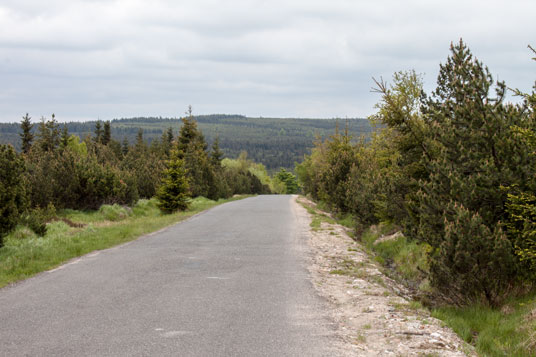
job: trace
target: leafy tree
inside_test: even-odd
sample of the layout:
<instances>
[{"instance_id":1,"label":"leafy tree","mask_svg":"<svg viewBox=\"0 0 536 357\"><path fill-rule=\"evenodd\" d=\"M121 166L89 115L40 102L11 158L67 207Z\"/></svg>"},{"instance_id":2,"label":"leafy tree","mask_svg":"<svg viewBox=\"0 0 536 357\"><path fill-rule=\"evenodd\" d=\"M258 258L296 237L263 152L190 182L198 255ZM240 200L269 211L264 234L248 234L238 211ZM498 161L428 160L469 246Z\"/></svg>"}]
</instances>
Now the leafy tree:
<instances>
[{"instance_id":1,"label":"leafy tree","mask_svg":"<svg viewBox=\"0 0 536 357\"><path fill-rule=\"evenodd\" d=\"M3 237L7 234L18 224L19 216L27 209L27 197L24 178L24 163L20 156L15 151L11 145L0 145L0 247L3 246Z\"/></svg>"},{"instance_id":2,"label":"leafy tree","mask_svg":"<svg viewBox=\"0 0 536 357\"><path fill-rule=\"evenodd\" d=\"M414 208L418 201L416 195L419 188L419 181L428 179L425 161L431 159L433 154L428 141L430 129L421 112L421 105L420 101L423 94L423 86L421 77L414 71L398 72L393 75L393 83L389 85L383 81L375 81L376 85L375 91L382 95L380 103L375 106L378 111L369 118L381 128L378 135L373 135L373 140L379 160L381 173L375 180L381 180L383 198L378 197L379 201L376 201L377 215L384 220L392 221L405 228L406 235L411 236L415 235L414 227L418 225L418 217Z\"/></svg>"},{"instance_id":3,"label":"leafy tree","mask_svg":"<svg viewBox=\"0 0 536 357\"><path fill-rule=\"evenodd\" d=\"M31 131L33 127L33 124L31 124L31 116L30 118L27 112L26 115L22 118L21 125L22 133L19 134L21 139L21 145L23 153L27 153L30 151L34 137L34 136Z\"/></svg>"},{"instance_id":4,"label":"leafy tree","mask_svg":"<svg viewBox=\"0 0 536 357\"><path fill-rule=\"evenodd\" d=\"M167 163L167 167L164 173L161 185L157 193L157 197L159 201L158 205L162 212L168 213L172 213L179 210L185 210L188 208L190 196L189 195L189 185L184 160L180 158L177 150L172 150L170 159Z\"/></svg>"}]
</instances>

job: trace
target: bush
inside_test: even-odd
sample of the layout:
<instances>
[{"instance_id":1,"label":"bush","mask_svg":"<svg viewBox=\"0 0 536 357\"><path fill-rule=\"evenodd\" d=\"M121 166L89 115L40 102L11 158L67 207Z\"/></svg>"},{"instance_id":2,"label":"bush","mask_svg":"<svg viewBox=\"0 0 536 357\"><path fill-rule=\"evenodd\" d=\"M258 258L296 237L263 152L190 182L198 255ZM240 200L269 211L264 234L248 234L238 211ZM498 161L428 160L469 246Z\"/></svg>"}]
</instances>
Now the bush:
<instances>
[{"instance_id":1,"label":"bush","mask_svg":"<svg viewBox=\"0 0 536 357\"><path fill-rule=\"evenodd\" d=\"M476 301L489 304L493 306L498 306L508 289L517 282L516 275L516 265L511 243L507 238L505 233L498 227L492 232L485 224L481 216L477 213L473 213L459 204L451 204L447 209L453 213L453 219L445 221L445 229L444 240L432 256L430 269L432 285L454 304L461 305Z\"/></svg>"},{"instance_id":2,"label":"bush","mask_svg":"<svg viewBox=\"0 0 536 357\"><path fill-rule=\"evenodd\" d=\"M0 145L0 247L3 246L3 237L16 227L21 213L25 211L28 203L24 177L24 173L25 169L24 164L21 158L11 146L4 145Z\"/></svg>"}]
</instances>

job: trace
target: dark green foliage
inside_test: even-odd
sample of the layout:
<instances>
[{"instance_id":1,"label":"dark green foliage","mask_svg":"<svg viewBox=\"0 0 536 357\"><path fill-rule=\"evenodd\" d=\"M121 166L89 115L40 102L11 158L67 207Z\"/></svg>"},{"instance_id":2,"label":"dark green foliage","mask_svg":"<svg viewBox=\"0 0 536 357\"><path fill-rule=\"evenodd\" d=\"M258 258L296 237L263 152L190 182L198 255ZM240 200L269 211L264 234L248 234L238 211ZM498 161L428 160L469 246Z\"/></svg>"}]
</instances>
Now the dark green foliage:
<instances>
[{"instance_id":1,"label":"dark green foliage","mask_svg":"<svg viewBox=\"0 0 536 357\"><path fill-rule=\"evenodd\" d=\"M100 143L102 142L103 132L101 121L97 121L95 124L95 129L94 133L95 135L94 140L96 143Z\"/></svg>"},{"instance_id":2,"label":"dark green foliage","mask_svg":"<svg viewBox=\"0 0 536 357\"><path fill-rule=\"evenodd\" d=\"M103 145L107 145L110 143L111 139L111 125L110 121L105 121L107 122L104 122L102 137L101 142Z\"/></svg>"},{"instance_id":3,"label":"dark green foliage","mask_svg":"<svg viewBox=\"0 0 536 357\"><path fill-rule=\"evenodd\" d=\"M452 303L463 304L475 301L496 305L516 286L534 283L536 268L536 196L536 162L535 147L527 144L536 127L533 108L536 99L528 96L524 107L505 103L506 84L494 82L487 68L473 58L465 43L450 46L452 54L440 68L437 88L429 98L422 93L422 84L414 72L396 73L392 87L377 81L382 100L373 119L382 126L371 142L353 144L344 136L338 134L323 142L318 142L312 153L295 169L306 193L340 211L354 214L359 225L375 223L380 219L402 227L408 240L416 240L429 246L430 278L433 287Z\"/></svg>"},{"instance_id":4,"label":"dark green foliage","mask_svg":"<svg viewBox=\"0 0 536 357\"><path fill-rule=\"evenodd\" d=\"M444 237L438 249L432 257L430 269L432 284L442 293L447 300L455 304L461 304L475 302L487 303L496 307L504 298L509 289L517 283L515 258L512 254L512 245L500 227L495 226L493 231L487 226L482 218L478 213L474 213L458 204L451 203L446 209L451 215L451 221L446 221Z\"/></svg>"},{"instance_id":5,"label":"dark green foliage","mask_svg":"<svg viewBox=\"0 0 536 357\"><path fill-rule=\"evenodd\" d=\"M26 226L32 230L35 234L41 237L45 236L47 232L47 223L55 217L56 213L55 207L51 204L46 208L36 207L21 216L21 224Z\"/></svg>"},{"instance_id":6,"label":"dark green foliage","mask_svg":"<svg viewBox=\"0 0 536 357\"><path fill-rule=\"evenodd\" d=\"M19 134L21 139L21 144L22 152L24 153L28 153L32 145L32 142L34 138L34 136L32 133L33 124L31 124L31 119L28 114L27 112L26 114L22 119L20 126L22 132Z\"/></svg>"},{"instance_id":7,"label":"dark green foliage","mask_svg":"<svg viewBox=\"0 0 536 357\"><path fill-rule=\"evenodd\" d=\"M337 119L250 118L238 115L202 115L195 117L199 128L203 133L208 144L214 143L215 137L219 137L219 146L226 157L237 158L241 151L247 151L254 161L263 163L271 173L275 173L281 167L292 169L295 162L302 162L304 154L309 154L316 136L325 138L332 134L337 122ZM143 128L143 137L149 144L156 139L161 139L170 127L177 133L182 123L179 118L134 118L130 119L115 119L111 121L111 136L122 143L125 138L131 143L135 143L138 130ZM0 143L11 143L16 149L21 150L19 134L21 125L15 124L0 123ZM82 138L94 135L96 121L88 122L66 122L70 133ZM349 133L355 137L369 134L372 130L369 121L365 119L348 119Z\"/></svg>"},{"instance_id":8,"label":"dark green foliage","mask_svg":"<svg viewBox=\"0 0 536 357\"><path fill-rule=\"evenodd\" d=\"M68 146L69 142L69 134L67 125L64 125L63 128L60 141L60 148L64 149Z\"/></svg>"},{"instance_id":9,"label":"dark green foliage","mask_svg":"<svg viewBox=\"0 0 536 357\"><path fill-rule=\"evenodd\" d=\"M286 188L285 193L288 194L294 194L298 193L299 188L296 176L282 168L281 168L279 172L277 173L276 178L284 184Z\"/></svg>"},{"instance_id":10,"label":"dark green foliage","mask_svg":"<svg viewBox=\"0 0 536 357\"><path fill-rule=\"evenodd\" d=\"M31 189L31 203L33 207L47 207L50 203L59 208L66 208L81 209L96 208L105 203L114 204L112 203L131 204L137 197L136 184L129 173L123 171L109 163L99 163L99 157L94 150L88 151L80 150L77 144L71 144L62 151L52 151L32 150L26 161L28 182Z\"/></svg>"},{"instance_id":11,"label":"dark green foliage","mask_svg":"<svg viewBox=\"0 0 536 357\"><path fill-rule=\"evenodd\" d=\"M27 206L27 197L24 178L24 162L10 145L0 145L0 248L3 244L3 237L13 229L18 222L20 214L26 210Z\"/></svg>"},{"instance_id":12,"label":"dark green foliage","mask_svg":"<svg viewBox=\"0 0 536 357\"><path fill-rule=\"evenodd\" d=\"M419 181L427 179L426 161L430 159L432 154L429 145L429 127L422 117L420 105L420 101L422 94L422 82L420 76L414 71L398 72L393 75L393 83L389 86L383 81L376 81L377 88L374 90L382 95L380 103L376 105L378 112L370 118L384 128L375 139L376 152L381 157L379 161L370 156L367 160L378 161L380 173L373 179L381 185L381 193L376 202L378 210L377 214L381 219L394 222L405 229L406 234L412 235L414 228L418 223L413 207L417 204L416 194L419 189Z\"/></svg>"},{"instance_id":13,"label":"dark green foliage","mask_svg":"<svg viewBox=\"0 0 536 357\"><path fill-rule=\"evenodd\" d=\"M346 195L347 195L347 183L349 175L355 160L354 153L354 148L347 130L344 134L340 134L337 129L335 134L323 142L317 142L317 146L313 150L309 161L307 158L302 164L297 166L296 170L298 177L306 192L310 193L314 198L323 201L329 205L335 210L341 212L348 210Z\"/></svg>"},{"instance_id":14,"label":"dark green foliage","mask_svg":"<svg viewBox=\"0 0 536 357\"><path fill-rule=\"evenodd\" d=\"M177 150L172 150L170 154L170 158L163 176L162 183L157 193L157 197L159 201L158 206L163 213L172 213L179 210L185 210L188 208L190 196L189 193L189 185L184 160L180 158Z\"/></svg>"},{"instance_id":15,"label":"dark green foliage","mask_svg":"<svg viewBox=\"0 0 536 357\"><path fill-rule=\"evenodd\" d=\"M121 170L130 172L135 180L138 193L140 198L150 198L155 195L162 178L164 167L163 159L157 155L149 152L142 147L136 146L131 150L129 151L122 161L120 165Z\"/></svg>"},{"instance_id":16,"label":"dark green foliage","mask_svg":"<svg viewBox=\"0 0 536 357\"><path fill-rule=\"evenodd\" d=\"M178 154L184 161L188 177L190 184L190 188L192 197L203 196L212 199L218 199L218 192L211 189L214 185L216 179L213 167L206 151L207 145L202 134L197 127L197 123L190 112L190 116L181 119L183 123L177 141Z\"/></svg>"},{"instance_id":17,"label":"dark green foliage","mask_svg":"<svg viewBox=\"0 0 536 357\"><path fill-rule=\"evenodd\" d=\"M224 154L221 150L219 144L219 137L216 137L213 143L212 148L210 155L210 161L214 169L217 170L221 169L221 162L224 157Z\"/></svg>"},{"instance_id":18,"label":"dark green foliage","mask_svg":"<svg viewBox=\"0 0 536 357\"><path fill-rule=\"evenodd\" d=\"M37 143L41 149L41 150L45 152L54 151L59 145L60 140L59 125L55 119L55 115L53 113L51 120L47 120L43 117L40 122L38 126L37 139L38 137Z\"/></svg>"},{"instance_id":19,"label":"dark green foliage","mask_svg":"<svg viewBox=\"0 0 536 357\"><path fill-rule=\"evenodd\" d=\"M121 144L121 152L123 156L126 156L128 154L129 150L129 142L127 138L124 138Z\"/></svg>"}]
</instances>

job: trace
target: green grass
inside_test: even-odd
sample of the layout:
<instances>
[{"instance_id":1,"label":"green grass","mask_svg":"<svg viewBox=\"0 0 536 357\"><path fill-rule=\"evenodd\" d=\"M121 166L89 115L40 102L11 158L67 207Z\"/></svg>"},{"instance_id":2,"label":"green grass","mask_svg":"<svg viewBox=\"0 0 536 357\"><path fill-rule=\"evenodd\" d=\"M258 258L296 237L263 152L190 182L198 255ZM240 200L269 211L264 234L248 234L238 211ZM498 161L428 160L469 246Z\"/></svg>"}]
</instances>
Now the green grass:
<instances>
[{"instance_id":1,"label":"green grass","mask_svg":"<svg viewBox=\"0 0 536 357\"><path fill-rule=\"evenodd\" d=\"M483 356L536 356L536 310L532 315L531 313L536 307L536 302L534 294L522 298L514 299L505 305L509 308L496 309L485 306L475 305L461 308L451 307L446 307L433 310L431 315L443 321L468 343L474 345L478 353Z\"/></svg>"},{"instance_id":2,"label":"green grass","mask_svg":"<svg viewBox=\"0 0 536 357\"><path fill-rule=\"evenodd\" d=\"M156 199L146 200L141 200L131 209L115 206L103 206L100 210L87 212L68 210L58 212L58 217L74 223L82 223L82 227L71 227L63 221L56 221L47 224L47 234L43 237L38 237L26 227L19 227L4 239L4 245L0 250L0 287L32 276L40 272L54 268L71 259L88 253L92 251L104 249L133 240L143 235L163 228L178 222L216 205L246 197L242 196L233 199L214 201L201 197L192 200L190 207L187 211L167 215L161 214L156 204Z\"/></svg>"},{"instance_id":3,"label":"green grass","mask_svg":"<svg viewBox=\"0 0 536 357\"><path fill-rule=\"evenodd\" d=\"M394 239L376 243L376 242L382 235L390 233L394 230L392 225L388 224L381 224L377 230L373 230L369 229L362 234L361 240L367 249L375 254L375 260L381 264L388 266L401 278L405 280L420 283L423 278L423 272L428 271L428 261L427 257L429 246L425 244L420 244L416 241L408 240L404 235Z\"/></svg>"}]
</instances>

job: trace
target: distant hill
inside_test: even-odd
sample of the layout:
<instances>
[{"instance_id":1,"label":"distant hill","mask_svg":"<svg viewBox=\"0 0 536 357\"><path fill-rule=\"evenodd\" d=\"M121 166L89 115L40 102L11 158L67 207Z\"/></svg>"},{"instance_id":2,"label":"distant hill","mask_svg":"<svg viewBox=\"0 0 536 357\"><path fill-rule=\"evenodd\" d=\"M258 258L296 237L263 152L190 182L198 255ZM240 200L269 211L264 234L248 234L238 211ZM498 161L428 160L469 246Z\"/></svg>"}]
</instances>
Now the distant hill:
<instances>
[{"instance_id":1,"label":"distant hill","mask_svg":"<svg viewBox=\"0 0 536 357\"><path fill-rule=\"evenodd\" d=\"M348 124L348 131L355 138L369 135L373 129L367 119L314 119L274 118L252 118L239 115L217 115L203 115L195 117L209 145L211 145L215 137L219 137L221 148L227 157L236 158L241 151L247 151L249 157L255 161L263 163L270 171L276 170L281 167L293 168L295 162L301 162L304 154L309 153L317 136L324 138L334 133L337 123L342 131ZM142 117L138 118L118 119L111 120L112 137L121 142L125 137L133 144L139 128L143 129L145 140L149 142L161 138L163 131L171 127L176 135L181 125L180 118L169 118ZM19 123L0 123L0 143L11 143L18 151L20 148ZM70 122L66 123L70 133L75 134L82 138L93 134L96 121Z\"/></svg>"}]
</instances>

